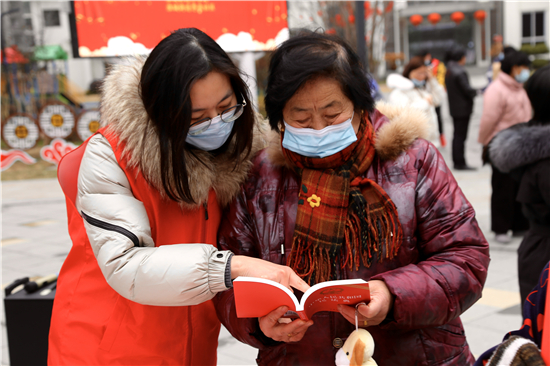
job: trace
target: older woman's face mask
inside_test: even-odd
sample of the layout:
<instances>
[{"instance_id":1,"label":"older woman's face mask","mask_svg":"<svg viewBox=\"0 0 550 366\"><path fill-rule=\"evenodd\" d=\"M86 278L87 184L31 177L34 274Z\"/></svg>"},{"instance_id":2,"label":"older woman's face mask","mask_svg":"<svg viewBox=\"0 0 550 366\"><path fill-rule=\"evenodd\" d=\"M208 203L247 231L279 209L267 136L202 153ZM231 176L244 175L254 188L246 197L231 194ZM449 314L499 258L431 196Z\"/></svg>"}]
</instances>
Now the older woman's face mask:
<instances>
[{"instance_id":1,"label":"older woman's face mask","mask_svg":"<svg viewBox=\"0 0 550 366\"><path fill-rule=\"evenodd\" d=\"M356 134L360 121L360 116L354 113L354 105L343 93L338 82L332 78L319 77L304 84L286 104L283 113L285 128L284 137L282 143L283 147L301 155L310 157L323 158L343 150L357 140Z\"/></svg>"}]
</instances>

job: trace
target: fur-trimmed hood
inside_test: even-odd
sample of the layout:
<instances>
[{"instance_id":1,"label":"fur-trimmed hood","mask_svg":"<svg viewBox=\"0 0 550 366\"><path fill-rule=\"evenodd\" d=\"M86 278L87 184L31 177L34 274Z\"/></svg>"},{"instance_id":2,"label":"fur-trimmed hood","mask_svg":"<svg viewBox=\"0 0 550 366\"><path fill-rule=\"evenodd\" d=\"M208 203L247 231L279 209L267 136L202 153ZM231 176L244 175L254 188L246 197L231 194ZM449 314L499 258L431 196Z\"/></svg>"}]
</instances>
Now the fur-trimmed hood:
<instances>
[{"instance_id":1,"label":"fur-trimmed hood","mask_svg":"<svg viewBox=\"0 0 550 366\"><path fill-rule=\"evenodd\" d=\"M500 132L493 138L489 145L489 156L492 163L502 172L509 172L520 167L531 164L543 159L550 158L550 124L542 125L531 122L516 125Z\"/></svg>"},{"instance_id":2,"label":"fur-trimmed hood","mask_svg":"<svg viewBox=\"0 0 550 366\"><path fill-rule=\"evenodd\" d=\"M123 63L116 65L105 79L102 89L101 110L101 116L102 126L108 125L110 130L118 136L120 142L124 142L123 158L128 160L128 167L138 167L148 181L164 196L160 167L160 154L159 141L156 129L148 116L140 96L140 86L141 71L145 62L145 57L127 58ZM252 164L250 160L260 150L266 146L265 135L269 127L259 115L255 127L253 144L251 153L247 161L237 166L224 154L214 156L205 151L197 150L192 154L186 154L186 164L189 175L189 186L192 196L198 204L192 205L181 203L185 207L192 208L207 201L209 191L212 187L216 192L219 203L223 206L227 205L235 196L247 176Z\"/></svg>"},{"instance_id":3,"label":"fur-trimmed hood","mask_svg":"<svg viewBox=\"0 0 550 366\"><path fill-rule=\"evenodd\" d=\"M368 116L374 126L376 132L375 145L376 152L382 160L394 160L403 152L418 138L422 138L426 139L429 133L429 128L427 116L422 111L412 108L390 105L380 101L376 106L376 110ZM268 138L269 142L268 153L271 161L276 165L284 166L289 164L284 157L282 150L279 133L272 131Z\"/></svg>"}]
</instances>

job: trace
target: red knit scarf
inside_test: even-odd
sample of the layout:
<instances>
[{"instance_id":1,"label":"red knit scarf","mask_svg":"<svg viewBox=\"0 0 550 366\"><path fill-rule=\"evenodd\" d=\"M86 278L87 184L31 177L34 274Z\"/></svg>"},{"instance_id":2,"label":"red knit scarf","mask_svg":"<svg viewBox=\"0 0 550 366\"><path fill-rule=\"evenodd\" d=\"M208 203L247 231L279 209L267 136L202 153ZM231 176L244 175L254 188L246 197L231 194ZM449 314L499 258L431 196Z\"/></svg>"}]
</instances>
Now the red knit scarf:
<instances>
[{"instance_id":1,"label":"red knit scarf","mask_svg":"<svg viewBox=\"0 0 550 366\"><path fill-rule=\"evenodd\" d=\"M340 152L324 158L309 158L283 148L284 157L293 164L297 173L301 176L301 187L299 192L298 209L291 253L286 263L311 285L328 280L339 279L336 269L338 262L341 267L358 270L361 262L369 268L375 256L380 263L385 258L393 258L398 252L402 237L402 230L398 217L397 209L385 191L375 182L362 176L372 163L375 154L374 141L375 136L373 127L368 118L363 116L357 135L358 140Z\"/></svg>"}]
</instances>

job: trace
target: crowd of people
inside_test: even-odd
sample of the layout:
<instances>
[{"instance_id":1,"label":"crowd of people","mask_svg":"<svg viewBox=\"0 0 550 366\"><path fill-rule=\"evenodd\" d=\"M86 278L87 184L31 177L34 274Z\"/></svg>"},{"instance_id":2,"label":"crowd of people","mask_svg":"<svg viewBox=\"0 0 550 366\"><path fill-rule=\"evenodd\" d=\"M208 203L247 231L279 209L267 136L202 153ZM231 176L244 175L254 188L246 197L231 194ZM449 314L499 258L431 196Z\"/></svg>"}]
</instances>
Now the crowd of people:
<instances>
[{"instance_id":1,"label":"crowd of people","mask_svg":"<svg viewBox=\"0 0 550 366\"><path fill-rule=\"evenodd\" d=\"M433 59L428 51L412 58L401 75L389 75L387 84L394 87L386 103L375 104L370 80L354 50L342 38L319 32L302 31L280 45L271 56L265 102L267 121L253 110L248 88L231 60L215 41L198 29L179 29L161 41L146 59L136 58L115 67L103 83L101 111L103 127L80 147L66 156L59 166L59 180L67 198L69 230L74 245L59 274L49 340L49 364L215 365L218 335L221 322L236 339L257 348L259 365L332 365L340 345L334 339L345 340L358 326L369 330L376 343L373 358L380 365L474 365L474 360L459 316L481 297L490 259L488 243L478 225L472 205L467 201L438 149L446 145L440 108L447 97L453 122L452 156L454 170L472 170L465 160L465 141L476 91L469 85L463 48L453 48L444 62ZM530 226L522 246L525 274L520 270L523 296L526 289L526 320L535 313L528 305L530 300L543 308L544 298L533 299L531 290L549 259L550 215L549 150L543 136L549 136L548 67L526 76L529 65L518 51L502 59L501 72L486 91L495 110L484 112L480 138L495 174L520 176L518 186L504 194L516 194ZM299 293L323 281L361 278L369 281L371 301L356 307L340 305L337 312L319 312L309 320L284 318L289 307L282 306L259 318L237 318L232 280L239 276L267 278ZM531 139L539 139L540 150L517 153ZM541 325L530 339L540 347ZM510 93L517 93L509 109ZM537 256L537 265L531 267L532 256Z\"/></svg>"}]
</instances>

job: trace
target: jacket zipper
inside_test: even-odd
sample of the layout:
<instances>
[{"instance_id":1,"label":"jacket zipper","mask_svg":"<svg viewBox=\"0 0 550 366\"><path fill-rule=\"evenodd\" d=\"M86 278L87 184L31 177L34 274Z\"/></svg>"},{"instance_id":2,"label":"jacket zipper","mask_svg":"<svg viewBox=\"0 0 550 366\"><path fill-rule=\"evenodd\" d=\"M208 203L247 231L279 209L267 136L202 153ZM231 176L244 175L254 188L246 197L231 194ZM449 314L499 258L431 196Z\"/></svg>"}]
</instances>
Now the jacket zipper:
<instances>
[{"instance_id":1,"label":"jacket zipper","mask_svg":"<svg viewBox=\"0 0 550 366\"><path fill-rule=\"evenodd\" d=\"M208 212L208 207L207 202L204 202L203 207L204 205L205 213L205 220L208 220L209 219Z\"/></svg>"},{"instance_id":2,"label":"jacket zipper","mask_svg":"<svg viewBox=\"0 0 550 366\"><path fill-rule=\"evenodd\" d=\"M137 236L130 231L122 227L108 223L92 217L88 215L81 211L81 215L89 224L109 231L113 231L121 234L129 238L133 242L134 246L139 247L139 240Z\"/></svg>"}]
</instances>

